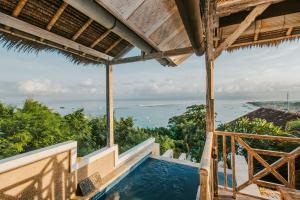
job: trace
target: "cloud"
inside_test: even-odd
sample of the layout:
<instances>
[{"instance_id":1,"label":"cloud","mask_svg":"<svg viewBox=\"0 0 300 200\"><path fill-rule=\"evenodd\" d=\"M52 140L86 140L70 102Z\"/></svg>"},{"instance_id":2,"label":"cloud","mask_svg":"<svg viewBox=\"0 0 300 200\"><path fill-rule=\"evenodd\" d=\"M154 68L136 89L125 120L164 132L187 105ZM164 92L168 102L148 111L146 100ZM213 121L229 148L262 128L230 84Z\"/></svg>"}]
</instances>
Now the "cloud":
<instances>
[{"instance_id":1,"label":"cloud","mask_svg":"<svg viewBox=\"0 0 300 200\"><path fill-rule=\"evenodd\" d=\"M79 87L77 87L77 91L78 93L91 94L96 94L102 91L101 89L102 89L105 87L98 83L97 83L91 79L89 78L85 80L84 80L79 83Z\"/></svg>"},{"instance_id":2,"label":"cloud","mask_svg":"<svg viewBox=\"0 0 300 200\"><path fill-rule=\"evenodd\" d=\"M18 84L18 88L19 92L26 94L42 95L59 94L63 94L68 92L68 89L57 83L53 83L52 81L48 80L26 80L28 81L19 82Z\"/></svg>"}]
</instances>

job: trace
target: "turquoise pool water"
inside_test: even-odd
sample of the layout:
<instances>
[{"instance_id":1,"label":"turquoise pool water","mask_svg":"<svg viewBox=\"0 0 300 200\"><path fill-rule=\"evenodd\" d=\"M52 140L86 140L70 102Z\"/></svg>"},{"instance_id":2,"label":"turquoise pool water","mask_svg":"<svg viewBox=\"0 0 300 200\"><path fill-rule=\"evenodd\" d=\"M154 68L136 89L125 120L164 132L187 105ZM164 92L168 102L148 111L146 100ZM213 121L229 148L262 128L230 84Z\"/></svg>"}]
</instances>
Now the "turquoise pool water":
<instances>
[{"instance_id":1,"label":"turquoise pool water","mask_svg":"<svg viewBox=\"0 0 300 200\"><path fill-rule=\"evenodd\" d=\"M106 190L106 192L99 193L92 198L92 200L195 200L199 184L199 179L198 168L155 159L148 158L139 165L113 187ZM219 178L220 184L224 182L223 173L219 173ZM231 185L231 178L229 181L229 185Z\"/></svg>"},{"instance_id":2,"label":"turquoise pool water","mask_svg":"<svg viewBox=\"0 0 300 200\"><path fill-rule=\"evenodd\" d=\"M116 185L103 195L99 197L94 197L93 200L157 200L161 199L166 200L195 200L199 183L198 169L196 168L160 160L149 158L141 164L129 174L125 177Z\"/></svg>"}]
</instances>

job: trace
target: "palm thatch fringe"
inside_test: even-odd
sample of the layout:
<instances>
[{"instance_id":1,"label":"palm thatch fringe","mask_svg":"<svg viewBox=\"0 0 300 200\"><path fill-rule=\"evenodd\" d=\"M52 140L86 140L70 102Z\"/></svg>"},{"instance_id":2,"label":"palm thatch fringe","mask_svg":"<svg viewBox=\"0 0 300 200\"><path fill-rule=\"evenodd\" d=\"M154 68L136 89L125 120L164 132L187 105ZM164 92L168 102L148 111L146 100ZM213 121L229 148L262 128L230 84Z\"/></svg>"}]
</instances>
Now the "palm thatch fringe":
<instances>
[{"instance_id":1,"label":"palm thatch fringe","mask_svg":"<svg viewBox=\"0 0 300 200\"><path fill-rule=\"evenodd\" d=\"M236 47L231 47L226 50L231 53L232 52L242 49L250 49L254 47L254 48L273 47L277 47L282 44L286 42L295 42L300 40L300 38L298 37L295 37L291 38L287 38L276 40L268 41L264 42L260 42L256 44L249 44L242 46L242 44L238 44L240 45Z\"/></svg>"},{"instance_id":2,"label":"palm thatch fringe","mask_svg":"<svg viewBox=\"0 0 300 200\"><path fill-rule=\"evenodd\" d=\"M9 34L1 32L0 35L0 45L8 50L14 50L18 52L33 53L37 54L43 51L46 52L55 52L64 56L71 62L75 64L76 65L90 65L90 64L94 65L98 65L101 63L91 59L89 59L79 55L76 55L72 53L51 47L48 46L44 44L39 43L22 38Z\"/></svg>"}]
</instances>

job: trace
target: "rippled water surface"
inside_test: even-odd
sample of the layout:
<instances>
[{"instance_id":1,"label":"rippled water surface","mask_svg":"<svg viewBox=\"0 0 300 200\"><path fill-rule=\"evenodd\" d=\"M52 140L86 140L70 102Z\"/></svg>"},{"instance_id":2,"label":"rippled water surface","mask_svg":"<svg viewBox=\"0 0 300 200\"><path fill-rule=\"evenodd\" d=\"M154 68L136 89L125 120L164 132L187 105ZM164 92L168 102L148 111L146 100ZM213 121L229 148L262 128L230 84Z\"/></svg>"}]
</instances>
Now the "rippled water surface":
<instances>
[{"instance_id":1,"label":"rippled water surface","mask_svg":"<svg viewBox=\"0 0 300 200\"><path fill-rule=\"evenodd\" d=\"M103 196L97 199L100 200L195 200L199 182L198 173L197 168L181 165L159 160L149 158L123 179L107 193Z\"/></svg>"}]
</instances>

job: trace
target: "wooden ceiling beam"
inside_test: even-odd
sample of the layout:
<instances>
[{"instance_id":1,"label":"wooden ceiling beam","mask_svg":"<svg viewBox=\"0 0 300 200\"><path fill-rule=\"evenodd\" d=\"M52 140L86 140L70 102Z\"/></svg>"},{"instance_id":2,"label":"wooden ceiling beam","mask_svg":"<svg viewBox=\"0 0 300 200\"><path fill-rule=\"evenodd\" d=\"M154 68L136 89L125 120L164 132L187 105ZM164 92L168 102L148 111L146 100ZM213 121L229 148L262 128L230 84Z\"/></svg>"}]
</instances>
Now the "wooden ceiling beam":
<instances>
[{"instance_id":1,"label":"wooden ceiling beam","mask_svg":"<svg viewBox=\"0 0 300 200\"><path fill-rule=\"evenodd\" d=\"M56 22L64 11L68 5L66 2L63 2L59 8L56 12L55 14L50 21L47 26L47 30L50 31Z\"/></svg>"},{"instance_id":2,"label":"wooden ceiling beam","mask_svg":"<svg viewBox=\"0 0 300 200\"><path fill-rule=\"evenodd\" d=\"M91 48L75 42L71 40L46 30L33 25L18 19L5 14L0 12L0 24L7 26L26 33L37 37L43 40L47 40L63 46L66 48L68 48L84 53L84 54L94 56L94 57L106 60L112 58L106 54L103 53L95 50Z\"/></svg>"},{"instance_id":3,"label":"wooden ceiling beam","mask_svg":"<svg viewBox=\"0 0 300 200\"><path fill-rule=\"evenodd\" d=\"M45 40L41 40L36 38L35 36L29 35L17 30L14 30L3 28L0 27L0 33L2 30L2 32L10 34L18 37L24 39L38 43L50 47L66 52L79 56L86 59L90 60L94 62L99 62L99 64L102 64L107 62L106 60L99 58L93 58L89 56L86 56L81 53L78 53L69 48L61 47L61 45L56 45L53 43L49 42Z\"/></svg>"},{"instance_id":4,"label":"wooden ceiling beam","mask_svg":"<svg viewBox=\"0 0 300 200\"><path fill-rule=\"evenodd\" d=\"M193 48L191 47L186 47L188 48L172 49L174 50L165 51L161 51L143 55L130 57L125 58L113 59L111 62L111 64L115 65L120 64L131 63L136 62L149 60L154 59L159 59L166 58L174 56L185 55L193 53Z\"/></svg>"},{"instance_id":5,"label":"wooden ceiling beam","mask_svg":"<svg viewBox=\"0 0 300 200\"><path fill-rule=\"evenodd\" d=\"M87 28L93 21L90 17L90 19L76 32L72 38L73 41L75 41Z\"/></svg>"},{"instance_id":6,"label":"wooden ceiling beam","mask_svg":"<svg viewBox=\"0 0 300 200\"><path fill-rule=\"evenodd\" d=\"M270 3L266 3L268 4L264 4L256 6L244 20L232 34L228 37L225 40L216 50L215 53L215 58L217 58L222 52L222 51L226 49L236 41L240 36L255 20L257 16L258 16L266 10L270 5Z\"/></svg>"},{"instance_id":7,"label":"wooden ceiling beam","mask_svg":"<svg viewBox=\"0 0 300 200\"><path fill-rule=\"evenodd\" d=\"M259 36L260 31L262 26L262 22L263 21L259 20L255 22L255 28L254 41L257 41Z\"/></svg>"},{"instance_id":8,"label":"wooden ceiling beam","mask_svg":"<svg viewBox=\"0 0 300 200\"><path fill-rule=\"evenodd\" d=\"M109 53L112 49L116 47L122 40L122 38L119 39L112 44L109 48L105 50L105 54Z\"/></svg>"},{"instance_id":9,"label":"wooden ceiling beam","mask_svg":"<svg viewBox=\"0 0 300 200\"><path fill-rule=\"evenodd\" d=\"M291 35L294 28L292 27L288 28L288 29L286 33L286 37L287 36Z\"/></svg>"},{"instance_id":10,"label":"wooden ceiling beam","mask_svg":"<svg viewBox=\"0 0 300 200\"><path fill-rule=\"evenodd\" d=\"M102 34L99 38L90 45L91 48L93 48L98 44L107 36L110 34L111 30L108 30Z\"/></svg>"},{"instance_id":11,"label":"wooden ceiling beam","mask_svg":"<svg viewBox=\"0 0 300 200\"><path fill-rule=\"evenodd\" d=\"M17 5L13 11L12 15L13 17L17 17L21 12L27 2L27 0L19 0L18 4Z\"/></svg>"},{"instance_id":12,"label":"wooden ceiling beam","mask_svg":"<svg viewBox=\"0 0 300 200\"><path fill-rule=\"evenodd\" d=\"M227 16L234 13L241 12L239 11L247 10L253 7L257 7L256 6L268 3L272 4L277 3L284 1L285 0L230 0L232 1L227 1L221 2L217 4L217 15L220 17Z\"/></svg>"},{"instance_id":13,"label":"wooden ceiling beam","mask_svg":"<svg viewBox=\"0 0 300 200\"><path fill-rule=\"evenodd\" d=\"M200 0L175 0L177 8L186 31L189 39L193 47L196 54L196 55L200 56L204 54L205 50L204 39L203 22L200 9ZM216 18L214 15L214 19Z\"/></svg>"},{"instance_id":14,"label":"wooden ceiling beam","mask_svg":"<svg viewBox=\"0 0 300 200\"><path fill-rule=\"evenodd\" d=\"M269 32L279 30L286 29L286 33L290 28L292 28L300 26L300 12L296 13L275 17L273 17L256 20L255 25L256 26L253 25L246 29L240 37L245 36L249 36L255 34L259 29L259 34L266 33L264 32ZM221 40L225 40L228 37L236 30L239 25L240 24L236 24L232 25L226 26L220 28L221 34Z\"/></svg>"}]
</instances>

